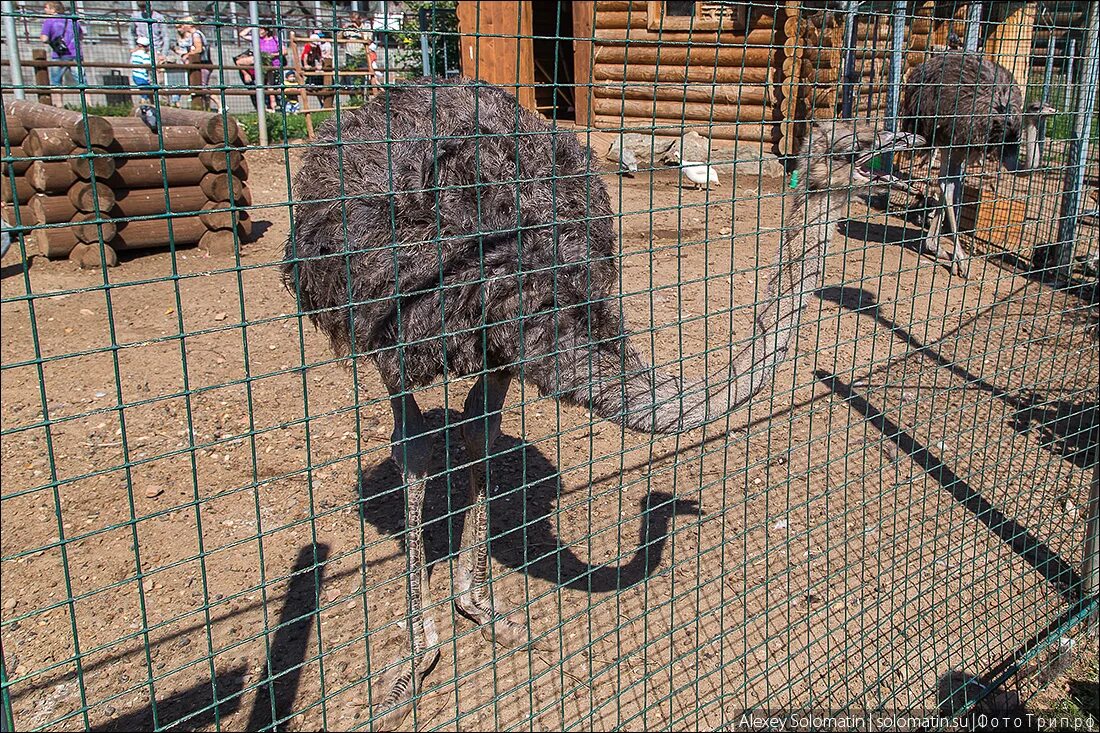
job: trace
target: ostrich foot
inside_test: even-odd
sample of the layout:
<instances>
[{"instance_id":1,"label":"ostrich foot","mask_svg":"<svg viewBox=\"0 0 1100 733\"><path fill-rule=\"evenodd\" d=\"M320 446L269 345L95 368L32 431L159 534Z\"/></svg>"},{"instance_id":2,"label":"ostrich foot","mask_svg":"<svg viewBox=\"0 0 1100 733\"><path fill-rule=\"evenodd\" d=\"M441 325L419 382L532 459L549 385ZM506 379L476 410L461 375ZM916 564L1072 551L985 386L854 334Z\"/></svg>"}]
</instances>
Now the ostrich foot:
<instances>
[{"instance_id":1,"label":"ostrich foot","mask_svg":"<svg viewBox=\"0 0 1100 733\"><path fill-rule=\"evenodd\" d=\"M383 699L374 706L372 713L375 717L373 730L389 731L398 729L412 710L414 698L419 692L423 678L429 673L439 659L438 637L431 619L424 618L424 625L429 648L415 657L411 669L407 658L398 659L379 681L379 688L389 690Z\"/></svg>"},{"instance_id":2,"label":"ostrich foot","mask_svg":"<svg viewBox=\"0 0 1100 733\"><path fill-rule=\"evenodd\" d=\"M953 259L952 261L950 270L952 275L960 276L964 279L969 279L969 261L965 260Z\"/></svg>"},{"instance_id":3,"label":"ostrich foot","mask_svg":"<svg viewBox=\"0 0 1100 733\"><path fill-rule=\"evenodd\" d=\"M477 594L467 578L465 583L460 582L459 587L466 587L454 600L457 610L472 621L482 626L482 633L488 641L497 643L507 648L521 647L528 643L528 626L522 621L520 612L503 612L497 609L489 599L486 591Z\"/></svg>"}]
</instances>

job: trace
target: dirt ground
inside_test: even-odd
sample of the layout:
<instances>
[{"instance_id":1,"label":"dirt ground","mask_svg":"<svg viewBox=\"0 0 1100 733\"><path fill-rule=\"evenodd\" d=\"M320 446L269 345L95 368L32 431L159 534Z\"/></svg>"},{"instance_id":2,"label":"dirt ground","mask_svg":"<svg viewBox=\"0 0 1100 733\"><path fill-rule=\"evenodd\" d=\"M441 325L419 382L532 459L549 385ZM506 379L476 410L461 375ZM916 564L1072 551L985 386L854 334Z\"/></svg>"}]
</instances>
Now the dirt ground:
<instances>
[{"instance_id":1,"label":"dirt ground","mask_svg":"<svg viewBox=\"0 0 1100 733\"><path fill-rule=\"evenodd\" d=\"M462 451L446 426L456 420L468 383L450 382L417 395L439 439L426 513L433 607L442 653L408 726L420 729L713 729L736 723L745 708L933 710L954 678L980 679L1051 623L1070 621L1095 447L1098 358L1094 301L1024 276L1008 252L981 244L967 281L916 250L917 226L856 201L831 246L824 286L806 307L793 359L751 408L726 422L676 437L634 435L517 384L509 396L493 469L491 554L495 595L525 610L535 644L517 651L494 648L448 601L467 482ZM2 262L2 647L17 729L256 729L277 720L287 730L366 728L380 670L405 654L403 496L389 456L390 409L372 367L343 364L298 313L276 270L290 226L283 152L250 153L252 191L263 235L232 260L189 249L124 255L121 266L104 273L37 258L25 272L14 249ZM628 179L606 176L621 223L623 309L643 349L688 375L720 367L733 343L749 336L759 268L772 259L783 215L783 180L740 175L709 192L680 190L674 170ZM1038 236L1052 236L1053 219L1044 214L1028 222ZM1084 237L1095 252L1098 230L1089 223Z\"/></svg>"}]
</instances>

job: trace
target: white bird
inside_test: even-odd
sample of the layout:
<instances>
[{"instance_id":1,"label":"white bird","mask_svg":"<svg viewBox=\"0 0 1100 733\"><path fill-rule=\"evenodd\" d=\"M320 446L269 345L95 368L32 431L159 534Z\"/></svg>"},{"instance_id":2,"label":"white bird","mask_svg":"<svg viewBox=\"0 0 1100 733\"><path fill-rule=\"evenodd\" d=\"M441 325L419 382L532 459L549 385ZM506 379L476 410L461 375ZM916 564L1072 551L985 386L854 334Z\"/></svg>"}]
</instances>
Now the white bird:
<instances>
[{"instance_id":1,"label":"white bird","mask_svg":"<svg viewBox=\"0 0 1100 733\"><path fill-rule=\"evenodd\" d=\"M633 178L638 169L638 162L635 154L631 149L622 148L620 155L620 174Z\"/></svg>"},{"instance_id":2,"label":"white bird","mask_svg":"<svg viewBox=\"0 0 1100 733\"><path fill-rule=\"evenodd\" d=\"M719 186L719 180L717 172L713 167L704 163L684 160L681 164L682 175L694 184L693 189L705 188L708 189L711 183Z\"/></svg>"}]
</instances>

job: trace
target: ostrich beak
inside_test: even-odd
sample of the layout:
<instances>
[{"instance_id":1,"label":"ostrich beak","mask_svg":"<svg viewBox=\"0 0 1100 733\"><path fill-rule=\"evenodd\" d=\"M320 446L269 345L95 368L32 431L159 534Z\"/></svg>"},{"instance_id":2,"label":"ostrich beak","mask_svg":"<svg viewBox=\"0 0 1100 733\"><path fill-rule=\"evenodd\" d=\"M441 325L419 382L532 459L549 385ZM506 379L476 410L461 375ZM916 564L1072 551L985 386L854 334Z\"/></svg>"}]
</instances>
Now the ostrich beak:
<instances>
[{"instance_id":1,"label":"ostrich beak","mask_svg":"<svg viewBox=\"0 0 1100 733\"><path fill-rule=\"evenodd\" d=\"M874 166L881 156L898 152L917 149L926 145L926 141L922 136L912 133L882 130L876 134L874 145L856 160L856 165L873 180L882 182L895 189L909 193L915 192L909 181L882 170L875 170Z\"/></svg>"}]
</instances>

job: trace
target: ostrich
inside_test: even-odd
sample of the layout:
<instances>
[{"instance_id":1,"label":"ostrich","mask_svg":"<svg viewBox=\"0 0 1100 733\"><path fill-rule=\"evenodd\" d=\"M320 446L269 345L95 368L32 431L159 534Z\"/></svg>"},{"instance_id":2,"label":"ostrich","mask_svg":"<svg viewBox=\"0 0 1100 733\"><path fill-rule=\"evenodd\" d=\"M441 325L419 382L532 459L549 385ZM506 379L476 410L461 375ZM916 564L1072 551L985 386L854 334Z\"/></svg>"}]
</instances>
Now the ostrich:
<instances>
[{"instance_id":1,"label":"ostrich","mask_svg":"<svg viewBox=\"0 0 1100 733\"><path fill-rule=\"evenodd\" d=\"M947 50L912 69L905 83L901 103L902 129L919 134L940 152L939 178L935 196L938 200L927 231L924 248L930 253L939 254L938 240L945 215L954 241L951 272L966 277L969 271L968 256L961 245L957 226L962 173L965 165L987 152L995 152L1009 171L1017 171L1022 127L1024 123L1022 95L1012 73L1000 65L976 55ZM1028 122L1038 124L1039 115L1028 115Z\"/></svg>"},{"instance_id":2,"label":"ostrich","mask_svg":"<svg viewBox=\"0 0 1100 733\"><path fill-rule=\"evenodd\" d=\"M431 445L413 391L441 377L477 377L464 405L461 430L469 464L470 503L463 529L454 589L456 609L482 627L486 638L504 645L522 645L529 639L527 627L492 598L488 584L486 475L509 385L516 376L528 380L542 394L587 408L597 416L644 433L676 433L722 418L764 388L786 357L806 299L819 286L828 242L852 186L866 186L881 194L891 186L909 190L901 180L870 170L875 156L924 144L919 136L838 125L812 129L812 144L802 158L803 185L792 195L792 228L784 235L755 316L754 335L719 377L687 384L648 363L630 343L613 296L616 273L614 220L608 194L588 151L571 131L554 129L498 87L462 79L445 82L427 79L396 86L352 113L322 124L295 180L295 232L287 244L282 270L285 284L337 353L372 359L389 394L394 420L391 452L407 491L405 524L411 664L396 664L384 683L378 725L386 730L403 722L413 698L439 654L435 623L423 610L429 598L421 519Z\"/></svg>"}]
</instances>

